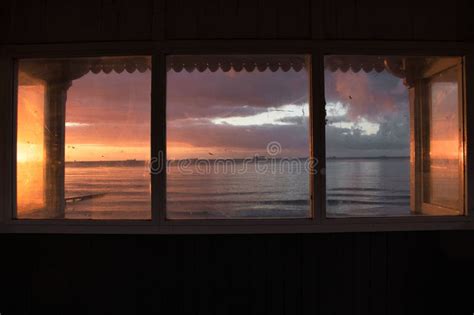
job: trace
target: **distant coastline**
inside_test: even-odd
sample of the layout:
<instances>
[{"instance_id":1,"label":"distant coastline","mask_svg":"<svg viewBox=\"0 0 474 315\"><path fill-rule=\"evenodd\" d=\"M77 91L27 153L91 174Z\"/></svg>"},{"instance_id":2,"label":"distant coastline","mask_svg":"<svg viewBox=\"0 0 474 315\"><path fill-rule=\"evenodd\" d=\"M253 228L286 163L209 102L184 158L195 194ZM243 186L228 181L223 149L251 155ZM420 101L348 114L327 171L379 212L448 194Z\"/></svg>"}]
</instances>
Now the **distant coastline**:
<instances>
[{"instance_id":1,"label":"distant coastline","mask_svg":"<svg viewBox=\"0 0 474 315\"><path fill-rule=\"evenodd\" d=\"M144 166L148 164L148 161L142 160L138 160L132 159L134 160L124 160L102 161L66 161L65 164L66 166L87 167L108 166L120 167L135 166Z\"/></svg>"},{"instance_id":2,"label":"distant coastline","mask_svg":"<svg viewBox=\"0 0 474 315\"><path fill-rule=\"evenodd\" d=\"M211 163L220 162L234 162L241 163L245 161L253 162L254 161L277 160L305 160L309 158L305 157L289 157L285 158L273 157L259 157L258 159L252 158L247 159L241 158L219 158L207 159L197 158L181 159L167 160L172 165L184 162L191 163L195 163L203 161L213 162ZM121 167L130 166L142 166L147 165L150 161L130 159L131 160L93 161L65 161L66 166L87 166L91 167L98 166L123 166ZM362 157L349 157L329 156L326 160L381 160L404 159L409 159L409 156L384 156Z\"/></svg>"},{"instance_id":3,"label":"distant coastline","mask_svg":"<svg viewBox=\"0 0 474 315\"><path fill-rule=\"evenodd\" d=\"M325 159L330 160L354 160L356 159L365 160L378 159L376 160L385 159L408 159L411 157L409 156L383 156L363 157L342 157L334 156L330 156Z\"/></svg>"}]
</instances>

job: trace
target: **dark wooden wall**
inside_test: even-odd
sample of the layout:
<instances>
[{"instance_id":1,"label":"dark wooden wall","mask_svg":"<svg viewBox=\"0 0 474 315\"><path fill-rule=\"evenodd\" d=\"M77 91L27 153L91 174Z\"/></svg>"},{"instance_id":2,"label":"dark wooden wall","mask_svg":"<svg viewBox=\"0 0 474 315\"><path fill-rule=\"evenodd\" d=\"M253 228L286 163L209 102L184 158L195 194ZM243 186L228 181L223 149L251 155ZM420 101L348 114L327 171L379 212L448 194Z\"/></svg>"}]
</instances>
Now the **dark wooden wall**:
<instances>
[{"instance_id":1,"label":"dark wooden wall","mask_svg":"<svg viewBox=\"0 0 474 315\"><path fill-rule=\"evenodd\" d=\"M0 235L0 311L1 315L20 314L240 314L472 314L474 310L473 286L474 280L474 232L413 232L286 235L145 236L127 235ZM428 0L415 1L339 0L203 0L199 1L171 0L163 1L141 0L30 0L4 1L0 3L0 42L10 44L181 39L303 39L437 40L469 41L474 39L473 1L445 1L442 6Z\"/></svg>"},{"instance_id":2,"label":"dark wooden wall","mask_svg":"<svg viewBox=\"0 0 474 315\"><path fill-rule=\"evenodd\" d=\"M474 307L473 290L474 238L472 232L421 232L399 233L385 233L293 235L147 236L45 235L0 235L0 309L3 314L179 314L254 315L349 314L373 315L392 314L472 314Z\"/></svg>"},{"instance_id":3,"label":"dark wooden wall","mask_svg":"<svg viewBox=\"0 0 474 315\"><path fill-rule=\"evenodd\" d=\"M440 2L429 0L405 0L389 1L367 0L199 0L90 0L3 0L0 5L0 26L2 30L2 41L10 43L56 43L60 42L177 39L367 39L394 40L474 40L474 20L472 16L474 5L471 0L453 0Z\"/></svg>"}]
</instances>

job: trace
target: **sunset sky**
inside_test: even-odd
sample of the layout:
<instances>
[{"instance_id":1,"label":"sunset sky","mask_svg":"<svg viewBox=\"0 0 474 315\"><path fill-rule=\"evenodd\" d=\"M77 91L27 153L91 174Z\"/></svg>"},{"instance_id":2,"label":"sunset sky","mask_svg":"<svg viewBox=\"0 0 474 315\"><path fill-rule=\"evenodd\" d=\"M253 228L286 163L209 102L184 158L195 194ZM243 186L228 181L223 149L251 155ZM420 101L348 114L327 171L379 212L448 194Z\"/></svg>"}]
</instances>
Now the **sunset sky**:
<instances>
[{"instance_id":1,"label":"sunset sky","mask_svg":"<svg viewBox=\"0 0 474 315\"><path fill-rule=\"evenodd\" d=\"M219 71L212 73L208 71L201 73L196 71L192 73L169 71L168 76L167 100L168 104L168 155L171 160L186 157L252 157L256 155L268 155L266 151L267 144L273 141L280 142L283 156L300 157L309 157L309 111L308 107L309 85L309 77L306 71L296 72L292 70L285 73L281 71L249 72Z\"/></svg>"},{"instance_id":2,"label":"sunset sky","mask_svg":"<svg viewBox=\"0 0 474 315\"><path fill-rule=\"evenodd\" d=\"M308 97L309 80L307 71L225 72L175 72L170 70L167 79L168 159L219 157L251 157L255 155L266 155L266 145L272 141L278 141L282 148L282 156L309 156L309 118ZM150 72L127 74L89 74L74 82L69 91L67 107L67 160L93 160L144 159L148 156L150 96ZM328 155L353 156L408 155L409 141L407 91L401 80L387 73L356 73L326 72L326 94L328 117L327 135Z\"/></svg>"},{"instance_id":3,"label":"sunset sky","mask_svg":"<svg viewBox=\"0 0 474 315\"><path fill-rule=\"evenodd\" d=\"M167 138L169 159L217 157L238 158L266 155L267 143L274 141L280 142L282 149L281 156L304 157L309 156L309 110L308 106L309 86L309 76L305 70L300 71L230 72L176 72L172 70L167 73ZM150 154L151 71L129 73L124 71L120 75L114 72L97 74L89 73L74 82L69 90L66 109L66 161L99 161L132 159L147 160ZM387 72L335 72L325 71L325 88L327 107L327 156L409 156L409 127L408 92L402 81ZM34 148L33 131L19 131L19 159L33 158L31 152ZM41 90L23 89L20 100L24 100L24 111L30 111L29 120L38 120L34 113L39 109L29 103L42 99ZM439 141L452 140L439 134Z\"/></svg>"},{"instance_id":4,"label":"sunset sky","mask_svg":"<svg viewBox=\"0 0 474 315\"><path fill-rule=\"evenodd\" d=\"M407 87L403 85L403 80L392 75L385 71L378 73L374 71L367 73L363 71L356 73L349 71L344 73L340 71L332 72L325 70L325 90L327 106L326 146L327 156L348 156L352 157L369 156L409 156L409 103Z\"/></svg>"},{"instance_id":5,"label":"sunset sky","mask_svg":"<svg viewBox=\"0 0 474 315\"><path fill-rule=\"evenodd\" d=\"M102 73L97 74L89 73L74 82L68 92L68 98L66 106L66 160L71 161L75 160L80 161L93 160L97 161L106 160L121 160L130 159L145 160L149 159L151 95L151 72L147 71L143 73L135 72L130 74L124 71L121 75L114 72L108 74Z\"/></svg>"}]
</instances>

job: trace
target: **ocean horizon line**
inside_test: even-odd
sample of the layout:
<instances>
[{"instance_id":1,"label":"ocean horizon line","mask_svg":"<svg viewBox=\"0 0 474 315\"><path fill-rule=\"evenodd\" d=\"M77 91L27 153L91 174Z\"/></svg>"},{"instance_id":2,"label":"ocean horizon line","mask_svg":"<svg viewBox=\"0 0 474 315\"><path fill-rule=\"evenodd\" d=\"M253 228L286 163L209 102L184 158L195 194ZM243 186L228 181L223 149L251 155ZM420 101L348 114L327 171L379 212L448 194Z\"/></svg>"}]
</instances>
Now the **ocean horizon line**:
<instances>
[{"instance_id":1,"label":"ocean horizon line","mask_svg":"<svg viewBox=\"0 0 474 315\"><path fill-rule=\"evenodd\" d=\"M259 157L245 158L211 158L213 159L205 158L192 158L172 159L168 159L167 162L174 163L184 161L193 161L191 162L200 161L238 161L251 160L255 161L270 160L285 160L289 159L300 160L305 160L310 158L308 157L291 157L257 156ZM150 160L124 159L126 160L81 160L65 161L66 164L70 164L107 163L116 163L135 164L149 163ZM325 158L328 160L340 160L375 159L409 159L409 156L330 156Z\"/></svg>"}]
</instances>

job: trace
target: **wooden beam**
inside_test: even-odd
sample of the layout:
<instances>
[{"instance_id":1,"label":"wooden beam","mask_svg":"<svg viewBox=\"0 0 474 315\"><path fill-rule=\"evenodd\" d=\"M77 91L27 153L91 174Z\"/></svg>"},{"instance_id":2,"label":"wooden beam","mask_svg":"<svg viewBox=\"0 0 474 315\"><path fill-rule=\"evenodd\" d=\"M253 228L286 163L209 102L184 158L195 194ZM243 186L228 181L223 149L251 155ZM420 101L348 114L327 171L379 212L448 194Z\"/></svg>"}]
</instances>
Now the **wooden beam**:
<instances>
[{"instance_id":1,"label":"wooden beam","mask_svg":"<svg viewBox=\"0 0 474 315\"><path fill-rule=\"evenodd\" d=\"M409 89L410 131L410 207L413 213L416 213L420 207L420 202L419 185L420 181L419 174L420 176L419 169L420 169L419 162L419 148L416 148L419 146L418 135L419 124L417 123L418 111L416 92L415 87L410 87Z\"/></svg>"}]
</instances>

